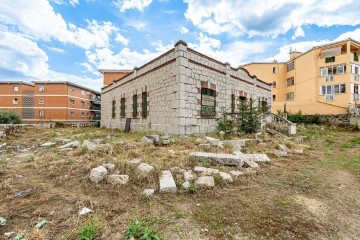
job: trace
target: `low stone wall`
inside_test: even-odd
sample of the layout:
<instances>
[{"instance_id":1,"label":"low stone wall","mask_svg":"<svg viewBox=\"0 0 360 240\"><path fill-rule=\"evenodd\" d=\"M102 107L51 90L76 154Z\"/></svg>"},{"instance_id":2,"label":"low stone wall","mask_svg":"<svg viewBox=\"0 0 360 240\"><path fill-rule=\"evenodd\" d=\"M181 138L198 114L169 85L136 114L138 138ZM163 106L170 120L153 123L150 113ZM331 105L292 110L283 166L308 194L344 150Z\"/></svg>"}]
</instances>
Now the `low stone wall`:
<instances>
[{"instance_id":1,"label":"low stone wall","mask_svg":"<svg viewBox=\"0 0 360 240\"><path fill-rule=\"evenodd\" d=\"M360 115L351 115L350 118L350 124L354 126L357 126L360 131Z\"/></svg>"},{"instance_id":2,"label":"low stone wall","mask_svg":"<svg viewBox=\"0 0 360 240\"><path fill-rule=\"evenodd\" d=\"M334 114L330 115L320 115L320 119L321 123L325 123L338 126L348 126L353 125L350 120L352 117L352 115L348 114Z\"/></svg>"}]
</instances>

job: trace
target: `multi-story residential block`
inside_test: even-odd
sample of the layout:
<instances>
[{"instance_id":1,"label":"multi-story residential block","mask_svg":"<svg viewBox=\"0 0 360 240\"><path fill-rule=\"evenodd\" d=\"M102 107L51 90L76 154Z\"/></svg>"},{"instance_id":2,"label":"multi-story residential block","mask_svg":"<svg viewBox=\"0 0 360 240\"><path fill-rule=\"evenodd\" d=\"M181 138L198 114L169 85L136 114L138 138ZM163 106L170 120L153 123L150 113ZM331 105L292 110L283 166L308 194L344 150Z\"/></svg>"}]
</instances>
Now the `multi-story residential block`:
<instances>
[{"instance_id":1,"label":"multi-story residential block","mask_svg":"<svg viewBox=\"0 0 360 240\"><path fill-rule=\"evenodd\" d=\"M237 99L252 99L260 106L271 106L271 85L250 75L247 70L240 68L234 69L227 63L223 63L198 52L188 47L184 41L179 41L172 49L155 59L106 86L102 90L101 126L124 129L127 121L132 129L150 129L171 134L204 134L215 130L216 121L224 111L230 113L235 111Z\"/></svg>"},{"instance_id":2,"label":"multi-story residential block","mask_svg":"<svg viewBox=\"0 0 360 240\"><path fill-rule=\"evenodd\" d=\"M300 110L304 113L309 114L341 114L354 111L358 111L359 97L359 79L360 65L359 61L360 49L360 42L350 39L315 47L304 53L294 51L290 52L290 59L286 62L252 63L241 66L249 71L249 72L266 81L273 84L272 97L273 100L272 111L283 110L285 106L287 111L296 112Z\"/></svg>"},{"instance_id":3,"label":"multi-story residential block","mask_svg":"<svg viewBox=\"0 0 360 240\"><path fill-rule=\"evenodd\" d=\"M94 119L94 117L98 118L101 111L100 107L101 101L100 93L73 83L66 81L33 81L32 83L18 82L0 82L0 110L15 110L21 114L23 122L28 123L49 122L51 121L64 122L89 121Z\"/></svg>"}]
</instances>

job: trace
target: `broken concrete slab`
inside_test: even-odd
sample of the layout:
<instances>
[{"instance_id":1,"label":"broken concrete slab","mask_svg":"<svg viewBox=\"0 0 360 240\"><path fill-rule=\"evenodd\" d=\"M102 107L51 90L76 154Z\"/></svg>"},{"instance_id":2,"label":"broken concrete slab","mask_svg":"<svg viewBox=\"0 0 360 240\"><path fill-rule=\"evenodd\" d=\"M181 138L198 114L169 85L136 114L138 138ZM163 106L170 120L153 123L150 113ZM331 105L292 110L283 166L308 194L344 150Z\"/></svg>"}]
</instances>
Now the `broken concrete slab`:
<instances>
[{"instance_id":1,"label":"broken concrete slab","mask_svg":"<svg viewBox=\"0 0 360 240\"><path fill-rule=\"evenodd\" d=\"M248 157L251 160L257 163L271 163L271 159L265 154L245 154L247 158Z\"/></svg>"},{"instance_id":2,"label":"broken concrete slab","mask_svg":"<svg viewBox=\"0 0 360 240\"><path fill-rule=\"evenodd\" d=\"M230 174L229 174L225 172L221 172L220 170L219 174L224 182L232 183L233 181L233 179Z\"/></svg>"},{"instance_id":3,"label":"broken concrete slab","mask_svg":"<svg viewBox=\"0 0 360 240\"><path fill-rule=\"evenodd\" d=\"M234 178L236 178L240 176L246 174L244 172L237 170L232 170L228 172L230 173L229 174Z\"/></svg>"},{"instance_id":4,"label":"broken concrete slab","mask_svg":"<svg viewBox=\"0 0 360 240\"><path fill-rule=\"evenodd\" d=\"M202 167L200 166L196 166L194 169L195 172L197 172L205 174L218 174L219 172L219 170L211 168Z\"/></svg>"},{"instance_id":5,"label":"broken concrete slab","mask_svg":"<svg viewBox=\"0 0 360 240\"><path fill-rule=\"evenodd\" d=\"M245 146L245 141L241 140L224 140L224 142L223 140L224 144L228 144L228 145L232 146L234 152L235 151L241 151L241 147L244 146Z\"/></svg>"},{"instance_id":6,"label":"broken concrete slab","mask_svg":"<svg viewBox=\"0 0 360 240\"><path fill-rule=\"evenodd\" d=\"M141 140L142 140L143 143L148 144L154 144L154 140L149 138L145 136L143 136Z\"/></svg>"},{"instance_id":7,"label":"broken concrete slab","mask_svg":"<svg viewBox=\"0 0 360 240\"><path fill-rule=\"evenodd\" d=\"M292 151L290 152L297 154L303 154L304 153L304 149L292 149Z\"/></svg>"},{"instance_id":8,"label":"broken concrete slab","mask_svg":"<svg viewBox=\"0 0 360 240\"><path fill-rule=\"evenodd\" d=\"M154 171L154 167L146 163L141 163L137 168L140 173L145 176L149 175L150 173Z\"/></svg>"},{"instance_id":9,"label":"broken concrete slab","mask_svg":"<svg viewBox=\"0 0 360 240\"><path fill-rule=\"evenodd\" d=\"M73 141L59 147L58 148L58 149L71 148L75 148L80 146L80 142L76 140L77 141Z\"/></svg>"},{"instance_id":10,"label":"broken concrete slab","mask_svg":"<svg viewBox=\"0 0 360 240\"><path fill-rule=\"evenodd\" d=\"M199 187L211 187L209 188L215 187L215 183L214 178L213 176L203 176L199 177L195 182L195 185Z\"/></svg>"},{"instance_id":11,"label":"broken concrete slab","mask_svg":"<svg viewBox=\"0 0 360 240\"><path fill-rule=\"evenodd\" d=\"M184 190L188 190L190 186L190 182L189 181L185 181L181 186Z\"/></svg>"},{"instance_id":12,"label":"broken concrete slab","mask_svg":"<svg viewBox=\"0 0 360 240\"><path fill-rule=\"evenodd\" d=\"M138 165L142 162L141 161L140 159L134 159L129 161L126 163L130 163L129 164L137 166Z\"/></svg>"},{"instance_id":13,"label":"broken concrete slab","mask_svg":"<svg viewBox=\"0 0 360 240\"><path fill-rule=\"evenodd\" d=\"M56 145L56 142L45 142L45 143L40 146L42 147L48 147Z\"/></svg>"},{"instance_id":14,"label":"broken concrete slab","mask_svg":"<svg viewBox=\"0 0 360 240\"><path fill-rule=\"evenodd\" d=\"M152 140L154 144L155 143L156 144L160 142L160 138L159 135L150 135L146 136L147 138Z\"/></svg>"},{"instance_id":15,"label":"broken concrete slab","mask_svg":"<svg viewBox=\"0 0 360 240\"><path fill-rule=\"evenodd\" d=\"M281 151L290 152L291 151L286 145L282 144L278 144L280 152Z\"/></svg>"},{"instance_id":16,"label":"broken concrete slab","mask_svg":"<svg viewBox=\"0 0 360 240\"><path fill-rule=\"evenodd\" d=\"M113 185L117 185L121 184L122 185L127 184L129 180L129 176L128 175L124 175L112 174L113 175L109 175L106 177L106 181L109 183Z\"/></svg>"},{"instance_id":17,"label":"broken concrete slab","mask_svg":"<svg viewBox=\"0 0 360 240\"><path fill-rule=\"evenodd\" d=\"M193 160L208 162L215 164L220 164L230 166L241 166L243 165L243 161L238 156L231 154L207 153L209 152L194 152L190 153L190 158L195 159Z\"/></svg>"},{"instance_id":18,"label":"broken concrete slab","mask_svg":"<svg viewBox=\"0 0 360 240\"><path fill-rule=\"evenodd\" d=\"M165 193L176 193L177 189L176 184L172 175L171 171L169 170L166 170L162 171L160 176L159 178L160 186L160 190L158 191Z\"/></svg>"},{"instance_id":19,"label":"broken concrete slab","mask_svg":"<svg viewBox=\"0 0 360 240\"><path fill-rule=\"evenodd\" d=\"M212 144L210 145L217 146L218 146L218 145L220 141L220 139L218 139L210 137L206 137L205 140L210 143Z\"/></svg>"},{"instance_id":20,"label":"broken concrete slab","mask_svg":"<svg viewBox=\"0 0 360 240\"><path fill-rule=\"evenodd\" d=\"M108 173L107 169L105 167L101 166L100 166L96 168L93 168L90 172L90 180L96 183L98 183L104 180L104 179Z\"/></svg>"},{"instance_id":21,"label":"broken concrete slab","mask_svg":"<svg viewBox=\"0 0 360 240\"><path fill-rule=\"evenodd\" d=\"M209 150L211 149L211 144L199 144L199 147L200 149Z\"/></svg>"},{"instance_id":22,"label":"broken concrete slab","mask_svg":"<svg viewBox=\"0 0 360 240\"><path fill-rule=\"evenodd\" d=\"M259 166L256 162L249 158L245 159L244 160L244 167L247 167L257 169L259 168Z\"/></svg>"}]
</instances>

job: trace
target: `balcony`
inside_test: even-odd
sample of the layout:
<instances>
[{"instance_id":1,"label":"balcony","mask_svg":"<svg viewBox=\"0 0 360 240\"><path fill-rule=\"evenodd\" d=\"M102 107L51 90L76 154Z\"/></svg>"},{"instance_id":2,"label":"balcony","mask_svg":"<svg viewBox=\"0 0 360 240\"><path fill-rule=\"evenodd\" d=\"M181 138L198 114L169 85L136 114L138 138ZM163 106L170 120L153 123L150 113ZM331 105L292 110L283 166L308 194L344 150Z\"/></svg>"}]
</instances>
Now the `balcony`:
<instances>
[{"instance_id":1,"label":"balcony","mask_svg":"<svg viewBox=\"0 0 360 240\"><path fill-rule=\"evenodd\" d=\"M101 109L101 105L91 105L90 108L91 111L100 111Z\"/></svg>"},{"instance_id":2,"label":"balcony","mask_svg":"<svg viewBox=\"0 0 360 240\"><path fill-rule=\"evenodd\" d=\"M354 52L353 59L355 62L359 62L359 56L355 53Z\"/></svg>"}]
</instances>

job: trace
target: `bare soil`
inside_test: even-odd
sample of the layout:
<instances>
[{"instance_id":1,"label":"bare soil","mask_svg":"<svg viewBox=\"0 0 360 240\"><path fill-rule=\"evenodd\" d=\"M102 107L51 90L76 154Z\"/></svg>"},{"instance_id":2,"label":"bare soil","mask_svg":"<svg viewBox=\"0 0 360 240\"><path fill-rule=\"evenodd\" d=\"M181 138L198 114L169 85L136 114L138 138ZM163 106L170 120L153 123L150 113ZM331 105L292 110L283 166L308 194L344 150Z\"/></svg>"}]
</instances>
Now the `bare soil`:
<instances>
[{"instance_id":1,"label":"bare soil","mask_svg":"<svg viewBox=\"0 0 360 240\"><path fill-rule=\"evenodd\" d=\"M165 147L145 145L141 142L142 132L128 134L104 129L40 129L28 128L0 140L0 144L7 143L5 147L0 148L0 215L8 220L5 226L0 226L0 238L7 232L23 232L27 239L76 239L80 228L88 221L93 221L95 217L102 225L95 239L123 239L131 219L149 220L158 233L166 239L359 239L360 233L360 134L342 129L311 127L299 130L300 134L308 137L302 143L285 137L263 136L263 144L255 144L245 147L242 151L249 152L268 153L273 163L262 165L256 174L240 176L233 184L220 183L212 190L198 190L193 194L181 191L176 194L161 194L157 192L150 198L144 198L140 193L146 188L154 188L158 191L158 175L161 170L177 166L188 170L197 165L209 166L191 161L188 156L191 151L199 151L195 137L184 139L178 138L175 144ZM130 175L130 183L122 186L113 186L104 182L96 184L89 180L90 169L107 162L114 163L119 173ZM66 152L59 152L57 146L44 148L39 146L48 141L54 141L59 138L86 139L99 139L108 144L94 152L81 148ZM136 158L155 166L156 170L150 177L141 177L127 161ZM278 158L270 154L277 147L280 142L293 149L304 148L304 154L291 154L286 158ZM84 207L90 208L94 211L90 216L80 217L78 211ZM33 227L42 219L46 219L49 223L39 231ZM31 194L16 198L17 193L31 188ZM211 152L231 152L231 148L226 145L223 151L212 147ZM232 170L226 167L211 166L226 171Z\"/></svg>"}]
</instances>

